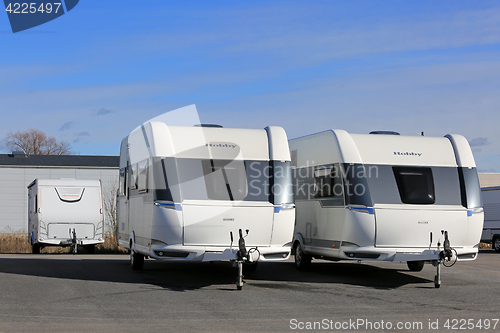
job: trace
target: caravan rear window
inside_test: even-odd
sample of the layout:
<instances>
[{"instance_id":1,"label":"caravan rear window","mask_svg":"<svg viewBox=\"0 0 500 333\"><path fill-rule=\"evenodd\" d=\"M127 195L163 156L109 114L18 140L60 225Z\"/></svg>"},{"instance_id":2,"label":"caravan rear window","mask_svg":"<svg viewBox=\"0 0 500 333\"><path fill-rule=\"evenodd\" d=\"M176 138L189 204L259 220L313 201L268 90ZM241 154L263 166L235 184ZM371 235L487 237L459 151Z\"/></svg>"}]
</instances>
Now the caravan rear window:
<instances>
[{"instance_id":1,"label":"caravan rear window","mask_svg":"<svg viewBox=\"0 0 500 333\"><path fill-rule=\"evenodd\" d=\"M263 201L270 202L270 178L271 166L269 161L255 161L203 159L177 159L177 166L179 174L179 183L183 199L198 200Z\"/></svg>"},{"instance_id":2,"label":"caravan rear window","mask_svg":"<svg viewBox=\"0 0 500 333\"><path fill-rule=\"evenodd\" d=\"M435 194L433 177L431 168L423 167L393 167L393 171L395 176L401 200L403 203L412 204L435 204Z\"/></svg>"}]
</instances>

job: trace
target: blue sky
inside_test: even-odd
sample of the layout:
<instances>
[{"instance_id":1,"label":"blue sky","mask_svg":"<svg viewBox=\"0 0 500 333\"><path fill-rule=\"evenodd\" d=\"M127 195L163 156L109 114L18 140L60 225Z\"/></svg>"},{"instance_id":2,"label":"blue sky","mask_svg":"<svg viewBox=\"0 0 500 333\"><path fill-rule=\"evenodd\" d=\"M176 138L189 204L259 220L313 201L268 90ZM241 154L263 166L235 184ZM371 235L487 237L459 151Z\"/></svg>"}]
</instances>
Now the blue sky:
<instances>
[{"instance_id":1,"label":"blue sky","mask_svg":"<svg viewBox=\"0 0 500 333\"><path fill-rule=\"evenodd\" d=\"M74 151L83 154L118 155L120 140L141 123L162 113L195 103L202 122L222 124L226 127L261 128L270 125L283 125L290 139L334 127L354 133L366 133L372 130L394 130L406 135L442 136L448 133L463 134L472 145L479 171L500 173L500 3L496 1L201 1L128 0L111 1L82 0L72 11L55 20L13 35L6 13L0 15L0 141L9 132L34 128L71 143ZM0 150L7 152L0 142Z\"/></svg>"}]
</instances>

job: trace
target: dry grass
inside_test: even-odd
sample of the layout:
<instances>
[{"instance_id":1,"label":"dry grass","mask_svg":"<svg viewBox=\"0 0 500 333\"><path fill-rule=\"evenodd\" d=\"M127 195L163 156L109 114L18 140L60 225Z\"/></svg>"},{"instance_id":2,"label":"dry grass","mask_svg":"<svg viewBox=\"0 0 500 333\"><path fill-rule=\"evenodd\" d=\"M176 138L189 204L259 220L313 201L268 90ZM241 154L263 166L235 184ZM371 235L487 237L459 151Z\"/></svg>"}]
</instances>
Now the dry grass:
<instances>
[{"instance_id":1,"label":"dry grass","mask_svg":"<svg viewBox=\"0 0 500 333\"><path fill-rule=\"evenodd\" d=\"M32 251L30 243L28 241L28 235L19 233L4 233L0 235L0 253L31 253ZM108 254L119 253L128 253L125 249L118 247L112 235L106 235L104 244L97 245L95 249L95 253L104 253ZM42 249L40 253L70 253L70 247L50 246ZM85 249L82 249L81 253L85 253ZM80 252L80 247L78 251Z\"/></svg>"},{"instance_id":2,"label":"dry grass","mask_svg":"<svg viewBox=\"0 0 500 333\"><path fill-rule=\"evenodd\" d=\"M490 243L480 243L479 248L480 249L492 249L492 244Z\"/></svg>"}]
</instances>

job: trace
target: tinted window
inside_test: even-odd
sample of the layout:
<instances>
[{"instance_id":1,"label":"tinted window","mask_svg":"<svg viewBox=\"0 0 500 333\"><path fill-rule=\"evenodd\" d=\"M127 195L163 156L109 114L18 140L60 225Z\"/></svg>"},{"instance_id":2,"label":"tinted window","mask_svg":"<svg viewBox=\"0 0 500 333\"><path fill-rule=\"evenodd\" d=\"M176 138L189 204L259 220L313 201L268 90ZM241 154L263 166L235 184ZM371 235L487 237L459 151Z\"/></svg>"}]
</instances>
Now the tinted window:
<instances>
[{"instance_id":1,"label":"tinted window","mask_svg":"<svg viewBox=\"0 0 500 333\"><path fill-rule=\"evenodd\" d=\"M201 160L208 199L217 200L243 200L246 196L247 192L246 175L245 165L242 161L212 160Z\"/></svg>"},{"instance_id":2,"label":"tinted window","mask_svg":"<svg viewBox=\"0 0 500 333\"><path fill-rule=\"evenodd\" d=\"M461 181L462 205L467 208L475 208L482 207L482 200L479 181L476 168L459 168L459 170Z\"/></svg>"},{"instance_id":3,"label":"tinted window","mask_svg":"<svg viewBox=\"0 0 500 333\"><path fill-rule=\"evenodd\" d=\"M155 187L154 192L155 196L155 200L174 201L173 195L171 191L171 187L169 185L169 180L167 176L167 167L173 179L171 179L174 186L178 181L176 176L177 174L174 158L165 158L161 159L157 158L154 158L153 163L153 174ZM176 201L180 201L180 196L176 195Z\"/></svg>"},{"instance_id":4,"label":"tinted window","mask_svg":"<svg viewBox=\"0 0 500 333\"><path fill-rule=\"evenodd\" d=\"M431 168L417 167L393 167L393 171L395 176L400 196L402 202L409 204L435 204L435 198L434 183Z\"/></svg>"},{"instance_id":5,"label":"tinted window","mask_svg":"<svg viewBox=\"0 0 500 333\"><path fill-rule=\"evenodd\" d=\"M179 179L179 183L183 199L204 200L233 200L256 201L265 201L270 202L270 190L272 183L272 167L269 161L214 160L188 159L177 159Z\"/></svg>"},{"instance_id":6,"label":"tinted window","mask_svg":"<svg viewBox=\"0 0 500 333\"><path fill-rule=\"evenodd\" d=\"M339 169L340 166L338 164L334 165L317 167L314 172L315 176L315 198L344 197L343 185L341 176L342 174Z\"/></svg>"},{"instance_id":7,"label":"tinted window","mask_svg":"<svg viewBox=\"0 0 500 333\"><path fill-rule=\"evenodd\" d=\"M130 185L130 189L137 189L138 168L138 164L134 164L130 166L131 171L130 174L131 178Z\"/></svg>"},{"instance_id":8,"label":"tinted window","mask_svg":"<svg viewBox=\"0 0 500 333\"><path fill-rule=\"evenodd\" d=\"M137 187L140 193L141 192L147 192L148 172L148 164L149 166L148 160L146 160L139 163L138 164L138 168Z\"/></svg>"},{"instance_id":9,"label":"tinted window","mask_svg":"<svg viewBox=\"0 0 500 333\"><path fill-rule=\"evenodd\" d=\"M370 190L368 183L368 178L373 176L371 168L367 168L365 165L359 164L350 164L344 163L342 171L344 175L345 180L344 187L346 202L347 204L351 204L367 206L372 206L372 200Z\"/></svg>"},{"instance_id":10,"label":"tinted window","mask_svg":"<svg viewBox=\"0 0 500 333\"><path fill-rule=\"evenodd\" d=\"M121 196L125 196L126 194L126 168L122 168L119 173L119 195Z\"/></svg>"},{"instance_id":11,"label":"tinted window","mask_svg":"<svg viewBox=\"0 0 500 333\"><path fill-rule=\"evenodd\" d=\"M294 196L292 183L291 166L291 162L287 162L271 161L273 175L272 180L273 182L271 191L272 195L271 202L276 205L285 204L289 204L294 203Z\"/></svg>"}]
</instances>

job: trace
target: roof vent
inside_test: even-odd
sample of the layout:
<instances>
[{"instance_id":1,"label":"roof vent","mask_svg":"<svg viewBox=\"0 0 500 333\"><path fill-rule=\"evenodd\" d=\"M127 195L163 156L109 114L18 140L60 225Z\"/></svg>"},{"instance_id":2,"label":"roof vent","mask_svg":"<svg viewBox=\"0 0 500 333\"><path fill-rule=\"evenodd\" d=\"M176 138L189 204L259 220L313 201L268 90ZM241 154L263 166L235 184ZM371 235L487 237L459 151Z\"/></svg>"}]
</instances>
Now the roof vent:
<instances>
[{"instance_id":1,"label":"roof vent","mask_svg":"<svg viewBox=\"0 0 500 333\"><path fill-rule=\"evenodd\" d=\"M12 151L12 156L15 158L26 158L27 156L25 152L23 151Z\"/></svg>"},{"instance_id":2,"label":"roof vent","mask_svg":"<svg viewBox=\"0 0 500 333\"><path fill-rule=\"evenodd\" d=\"M223 126L222 125L214 124L197 124L193 126L196 127L206 127L219 128L223 128Z\"/></svg>"},{"instance_id":3,"label":"roof vent","mask_svg":"<svg viewBox=\"0 0 500 333\"><path fill-rule=\"evenodd\" d=\"M390 135L400 135L400 133L393 131L372 131L368 134L373 134Z\"/></svg>"}]
</instances>

